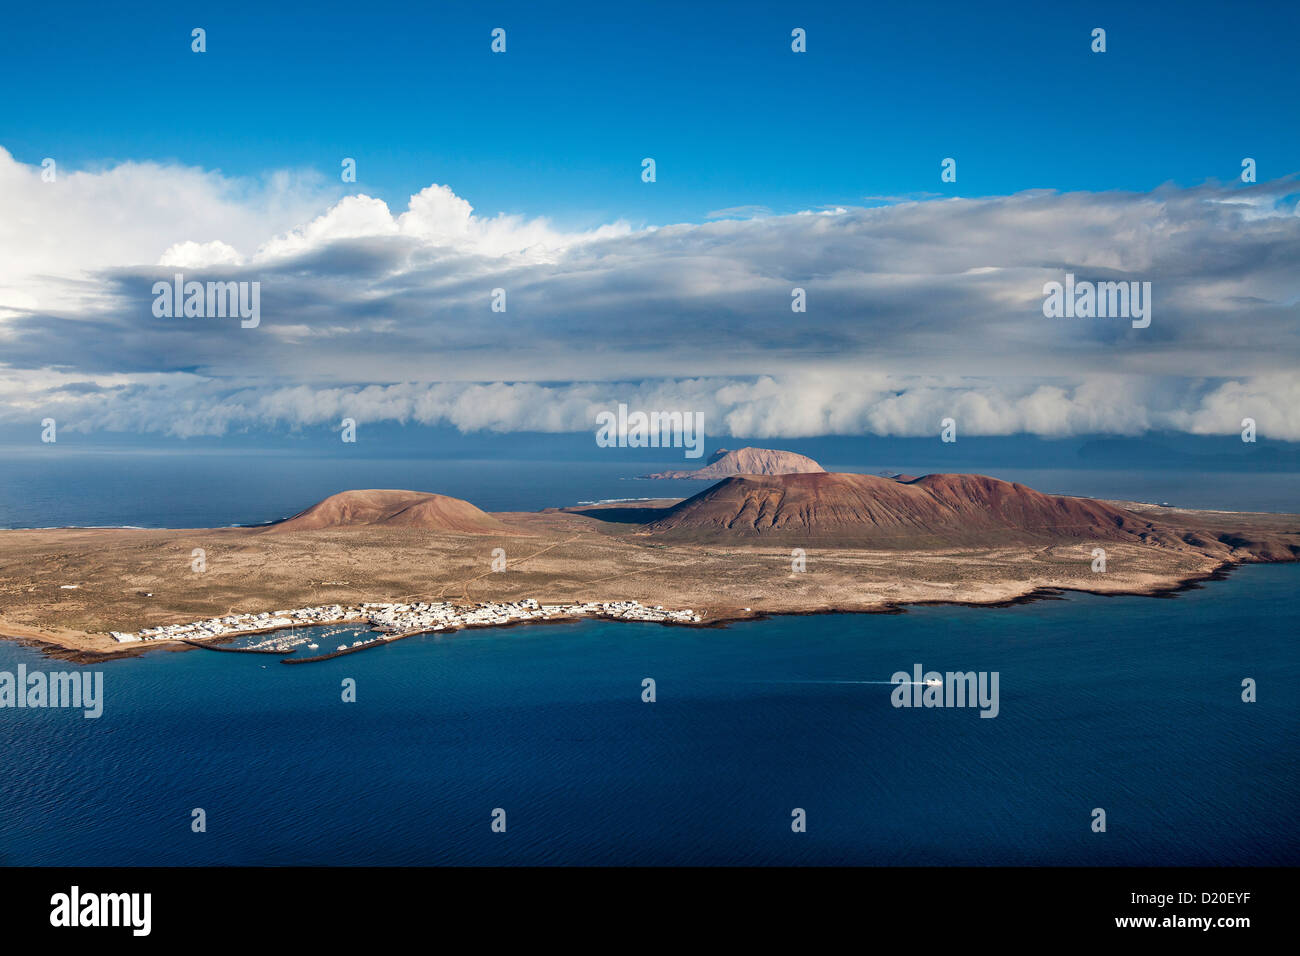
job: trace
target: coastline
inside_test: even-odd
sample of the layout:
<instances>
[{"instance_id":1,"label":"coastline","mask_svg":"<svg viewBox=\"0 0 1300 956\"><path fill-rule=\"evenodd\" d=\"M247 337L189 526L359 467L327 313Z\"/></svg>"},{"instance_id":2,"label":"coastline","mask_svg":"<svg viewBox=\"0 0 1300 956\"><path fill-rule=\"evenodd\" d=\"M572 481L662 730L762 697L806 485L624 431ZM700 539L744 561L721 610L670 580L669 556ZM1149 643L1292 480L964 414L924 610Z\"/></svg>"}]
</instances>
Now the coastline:
<instances>
[{"instance_id":1,"label":"coastline","mask_svg":"<svg viewBox=\"0 0 1300 956\"><path fill-rule=\"evenodd\" d=\"M718 613L705 614L700 621L640 620L598 615L566 614L531 620L513 620L502 623L471 623L454 627L424 628L307 658L284 657L280 663L307 663L334 658L409 637L436 633L451 634L464 630L501 630L518 627L600 620L608 622L702 629L724 628L736 624L777 618L837 614L905 614L910 608L940 606L1000 609L1051 600L1065 600L1072 593L1106 597L1143 597L1169 600L1184 592L1202 588L1205 583L1226 580L1231 573L1245 564L1300 563L1294 561L1226 561L1206 572L1190 575L1165 584L1142 588L1101 590L1079 587L1035 587L1012 597L989 601L926 599L875 604L785 608L720 609ZM36 629L18 627L0 618L0 638L39 650L44 657L84 665L127 659L156 651L182 652L197 649L241 653L284 653L279 651L229 648L218 645L244 637L293 630L288 626L227 633L206 641L178 639L142 641L101 650L78 648L43 635ZM336 621L323 621L308 626L329 626L360 623L353 619L342 618ZM77 637L92 638L93 634L82 632ZM6 633L13 630L26 630L24 634Z\"/></svg>"},{"instance_id":2,"label":"coastline","mask_svg":"<svg viewBox=\"0 0 1300 956\"><path fill-rule=\"evenodd\" d=\"M184 651L246 636L306 626L357 623L380 632L422 633L426 630L541 623L577 609L574 620L605 616L695 627L718 627L766 617L845 613L896 614L929 605L1001 608L1078 593L1165 598L1226 576L1236 565L1300 560L1300 514L1175 510L1132 502L1115 502L1138 521L1114 535L1103 521L1080 533L1036 533L1036 528L991 528L928 543L886 532L869 541L784 530L756 538L749 529L707 526L660 534L647 532L644 509L631 516L615 505L490 514L500 529L473 533L451 529L357 524L265 534L263 528L0 530L0 638L36 648L48 657L84 664L129 658L156 650Z\"/></svg>"}]
</instances>

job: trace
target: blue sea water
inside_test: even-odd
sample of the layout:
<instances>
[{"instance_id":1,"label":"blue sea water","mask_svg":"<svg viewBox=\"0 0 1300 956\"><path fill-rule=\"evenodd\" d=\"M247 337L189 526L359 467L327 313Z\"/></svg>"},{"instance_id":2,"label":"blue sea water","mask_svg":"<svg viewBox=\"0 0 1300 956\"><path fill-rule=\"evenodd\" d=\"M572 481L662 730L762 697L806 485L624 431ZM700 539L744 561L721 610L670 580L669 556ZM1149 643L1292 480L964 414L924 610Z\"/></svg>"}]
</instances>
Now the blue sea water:
<instances>
[{"instance_id":1,"label":"blue sea water","mask_svg":"<svg viewBox=\"0 0 1300 956\"><path fill-rule=\"evenodd\" d=\"M0 528L75 526L200 527L258 524L285 518L336 492L358 488L397 488L437 492L463 498L488 511L531 510L609 499L691 496L709 487L707 482L684 480L635 480L641 473L695 466L678 458L661 462L381 458L331 458L261 452L211 454L76 451L52 446L0 449ZM935 471L975 471L1023 483L1044 492L1165 503L1181 507L1249 511L1300 512L1300 476L1284 472L1200 472L1174 469L1137 472L1131 470L994 468L938 462L827 462L829 470L923 474Z\"/></svg>"},{"instance_id":2,"label":"blue sea water","mask_svg":"<svg viewBox=\"0 0 1300 956\"><path fill-rule=\"evenodd\" d=\"M1005 608L919 607L900 615L788 616L709 630L591 621L417 637L318 664L290 667L262 655L160 652L104 665L105 714L86 720L78 711L0 710L0 864L117 864L1299 864L1300 651L1295 644L1297 565L1248 566L1171 599L1079 595ZM927 669L999 672L1000 713L988 720L973 709L893 708L888 685L822 682L884 679L919 662ZM0 667L68 668L6 641L0 644ZM207 833L191 833L191 809L206 810ZM1257 681L1258 702L1241 701L1242 679ZM1107 811L1107 832L1091 831L1093 808ZM807 832L790 829L794 807L807 811ZM657 702L640 699L645 676L657 681ZM506 810L506 833L489 828L494 807ZM341 701L343 679L356 680L356 703Z\"/></svg>"},{"instance_id":3,"label":"blue sea water","mask_svg":"<svg viewBox=\"0 0 1300 956\"><path fill-rule=\"evenodd\" d=\"M635 480L635 475L656 469L623 462L568 462L499 460L347 459L260 453L237 454L103 453L35 450L0 454L0 527L120 526L185 528L259 524L286 518L333 494L356 488L392 488L435 492L463 498L488 511L537 510L605 499L690 496L709 486L705 481ZM682 468L681 460L657 466Z\"/></svg>"}]
</instances>

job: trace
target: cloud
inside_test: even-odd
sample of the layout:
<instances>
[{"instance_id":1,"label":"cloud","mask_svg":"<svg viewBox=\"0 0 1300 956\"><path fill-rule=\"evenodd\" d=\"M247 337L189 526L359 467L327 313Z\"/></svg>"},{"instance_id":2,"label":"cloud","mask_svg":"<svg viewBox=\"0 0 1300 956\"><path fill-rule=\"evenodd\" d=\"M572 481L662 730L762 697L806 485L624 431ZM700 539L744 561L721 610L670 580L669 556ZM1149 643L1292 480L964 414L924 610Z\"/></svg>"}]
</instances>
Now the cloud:
<instances>
[{"instance_id":1,"label":"cloud","mask_svg":"<svg viewBox=\"0 0 1300 956\"><path fill-rule=\"evenodd\" d=\"M14 309L54 309L77 306L98 289L99 282L88 287L78 282L97 270L158 263L176 247L215 243L247 254L271 234L294 227L339 194L315 173L282 171L254 181L224 177L218 173L183 166L130 162L99 170L71 170L55 165L53 182L42 181L42 167L20 163L0 147L0 199L5 213L0 218L0 320Z\"/></svg>"},{"instance_id":2,"label":"cloud","mask_svg":"<svg viewBox=\"0 0 1300 956\"><path fill-rule=\"evenodd\" d=\"M219 240L202 243L187 240L170 246L163 254L159 261L159 265L170 268L199 268L215 266L241 265L244 260L237 250Z\"/></svg>"},{"instance_id":3,"label":"cloud","mask_svg":"<svg viewBox=\"0 0 1300 956\"><path fill-rule=\"evenodd\" d=\"M751 219L769 215L773 212L769 207L762 205L743 205L715 210L706 212L705 219Z\"/></svg>"},{"instance_id":4,"label":"cloud","mask_svg":"<svg viewBox=\"0 0 1300 956\"><path fill-rule=\"evenodd\" d=\"M943 418L954 418L962 436L992 436L1028 433L1053 437L1104 433L1135 436L1151 430L1237 436L1243 417L1254 418L1263 437L1300 441L1300 385L1289 375L1248 381L1202 382L1188 393L1183 383L1102 376L1066 386L1029 379L934 379L881 375L803 375L555 384L450 382L331 387L249 385L241 388L185 373L154 376L148 381L129 381L112 376L89 380L66 375L35 390L33 377L0 372L0 422L15 424L54 417L62 429L75 432L116 431L163 434L183 438L262 429L337 425L346 417L361 423L395 422L494 432L578 432L595 430L597 413L624 403L634 410L701 412L708 435L777 439L829 435L936 436Z\"/></svg>"},{"instance_id":5,"label":"cloud","mask_svg":"<svg viewBox=\"0 0 1300 956\"><path fill-rule=\"evenodd\" d=\"M1099 193L1026 192L1004 197L903 201L881 206L634 228L620 221L585 230L563 230L541 216L482 215L446 185L429 185L398 211L374 196L341 194L308 174L276 173L253 182L186 167L138 164L62 173L54 184L0 150L0 197L17 212L0 223L0 423L52 414L68 427L196 435L335 422L342 417L455 425L466 430L583 430L611 402L704 411L714 434L775 438L827 434L933 435L942 417L955 417L963 434L1136 434L1153 428L1231 434L1253 416L1263 434L1300 440L1295 369L1300 349L1300 218L1294 213L1295 182ZM1087 280L1152 282L1154 309L1149 329L1121 319L1049 319L1042 316L1043 285L1068 273ZM162 319L152 316L152 285L181 271L186 279L260 283L262 320L255 330L228 319ZM795 288L805 290L807 312L790 310ZM505 292L506 311L492 310L496 288Z\"/></svg>"}]
</instances>

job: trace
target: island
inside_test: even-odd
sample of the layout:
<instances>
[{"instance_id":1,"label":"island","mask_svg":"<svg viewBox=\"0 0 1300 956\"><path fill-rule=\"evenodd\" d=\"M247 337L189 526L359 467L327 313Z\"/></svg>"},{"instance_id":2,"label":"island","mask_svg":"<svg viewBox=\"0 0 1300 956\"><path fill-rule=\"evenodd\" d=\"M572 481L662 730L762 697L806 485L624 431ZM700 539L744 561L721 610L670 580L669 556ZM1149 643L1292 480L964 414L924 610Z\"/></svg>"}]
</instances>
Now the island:
<instances>
[{"instance_id":1,"label":"island","mask_svg":"<svg viewBox=\"0 0 1300 956\"><path fill-rule=\"evenodd\" d=\"M467 501L430 492L367 489L339 493L281 522L259 527L200 529L74 528L0 531L0 635L39 647L50 656L85 662L322 624L353 623L369 630L366 642L427 632L591 617L701 628L767 615L846 611L897 612L910 604L943 603L996 606L1078 591L1106 594L1166 595L1250 562L1295 561L1300 554L1300 516L1187 509L1045 494L1019 484L979 475L888 476L807 472L726 477L690 498L488 514Z\"/></svg>"},{"instance_id":2,"label":"island","mask_svg":"<svg viewBox=\"0 0 1300 956\"><path fill-rule=\"evenodd\" d=\"M674 470L638 476L643 479L680 479L716 481L725 478L743 475L775 475L824 472L822 466L812 459L796 453L786 451L746 447L736 450L718 449L701 468L693 470Z\"/></svg>"}]
</instances>

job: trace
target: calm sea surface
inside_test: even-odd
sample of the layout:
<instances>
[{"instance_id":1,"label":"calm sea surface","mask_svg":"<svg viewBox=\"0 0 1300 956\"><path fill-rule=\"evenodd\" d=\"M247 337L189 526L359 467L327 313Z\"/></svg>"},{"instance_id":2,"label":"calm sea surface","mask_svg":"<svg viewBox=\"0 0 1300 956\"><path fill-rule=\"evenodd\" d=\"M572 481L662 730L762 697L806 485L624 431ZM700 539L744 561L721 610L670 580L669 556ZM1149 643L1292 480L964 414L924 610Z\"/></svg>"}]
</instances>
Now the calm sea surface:
<instances>
[{"instance_id":1,"label":"calm sea surface","mask_svg":"<svg viewBox=\"0 0 1300 956\"><path fill-rule=\"evenodd\" d=\"M1070 597L1003 609L924 607L899 615L792 616L713 630L592 622L417 637L319 664L290 668L262 655L163 652L103 666L106 703L97 721L74 711L0 709L0 864L807 864L1300 864L1300 655L1295 644L1297 565L1252 566L1171 599ZM973 709L895 709L887 686L833 682L882 680L919 662L927 669L999 672L1000 714L985 720ZM0 641L0 667L67 668ZM1258 684L1258 703L1241 702L1241 681L1249 676ZM191 809L207 811L207 833L190 832ZM1090 832L1091 811L1107 811L1107 833ZM807 833L791 832L792 809L807 811ZM640 700L645 676L657 680L657 702ZM493 808L506 810L507 833L490 829ZM356 680L357 702L340 701L343 679Z\"/></svg>"},{"instance_id":2,"label":"calm sea surface","mask_svg":"<svg viewBox=\"0 0 1300 956\"><path fill-rule=\"evenodd\" d=\"M689 496L708 488L708 482L634 480L634 475L688 465L679 458L658 463L314 458L272 454L93 453L46 447L0 450L0 528L75 526L204 527L263 523L293 515L328 495L353 488L395 488L437 492L467 499L487 511L532 510L606 499ZM1076 469L957 468L952 464L918 462L826 463L828 470L923 474L935 471L972 470L1019 482L1045 492L1165 503L1183 507L1233 510L1300 512L1300 474Z\"/></svg>"},{"instance_id":3,"label":"calm sea surface","mask_svg":"<svg viewBox=\"0 0 1300 956\"><path fill-rule=\"evenodd\" d=\"M1300 671L1294 598L1300 566L1251 566L1173 599L1070 597L1004 609L921 607L904 614L791 617L707 630L593 622L418 637L319 664L287 668L268 656L161 652L104 665L106 711L97 721L74 711L0 709L0 864L570 863L1193 864L1299 863ZM93 525L192 527L258 523L287 516L332 493L354 487L415 488L464 497L489 510L530 510L594 500L694 494L706 484L629 480L656 467L600 462L346 460L257 455L94 454L40 449L0 456L0 528ZM1045 491L1235 510L1298 511L1296 475L1011 469L991 472ZM927 670L998 671L1000 716L983 720L974 709L895 709L880 682L920 662ZM0 670L70 667L0 641ZM834 470L930 472L923 463L881 462L880 467L827 463ZM1240 701L1241 680L1258 682L1258 703ZM189 830L195 807L207 811L208 833ZM1088 827L1097 806L1109 815L1105 835ZM807 833L791 832L792 809L807 811ZM640 700L645 676L657 680L658 701ZM491 832L491 813L506 809L507 833ZM356 703L339 699L345 677L357 682Z\"/></svg>"}]
</instances>

